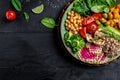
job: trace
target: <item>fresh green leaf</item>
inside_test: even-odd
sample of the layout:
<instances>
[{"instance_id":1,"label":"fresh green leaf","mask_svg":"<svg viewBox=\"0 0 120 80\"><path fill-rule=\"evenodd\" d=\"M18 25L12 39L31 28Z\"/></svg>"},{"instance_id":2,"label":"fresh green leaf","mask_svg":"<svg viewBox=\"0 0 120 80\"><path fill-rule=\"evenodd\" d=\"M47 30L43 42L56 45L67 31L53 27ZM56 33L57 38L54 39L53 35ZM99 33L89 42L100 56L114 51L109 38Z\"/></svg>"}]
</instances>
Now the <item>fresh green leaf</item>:
<instances>
[{"instance_id":1,"label":"fresh green leaf","mask_svg":"<svg viewBox=\"0 0 120 80\"><path fill-rule=\"evenodd\" d=\"M53 18L43 18L41 21L41 23L45 26L49 28L53 28L57 25L56 24Z\"/></svg>"},{"instance_id":2,"label":"fresh green leaf","mask_svg":"<svg viewBox=\"0 0 120 80\"><path fill-rule=\"evenodd\" d=\"M87 6L85 0L76 0L73 6L73 10L85 16L91 15L90 14L90 10Z\"/></svg>"},{"instance_id":3,"label":"fresh green leaf","mask_svg":"<svg viewBox=\"0 0 120 80\"><path fill-rule=\"evenodd\" d=\"M120 32L116 29L110 26L107 26L99 25L99 28L103 29L102 30L107 36L112 37L119 41L120 41Z\"/></svg>"},{"instance_id":4,"label":"fresh green leaf","mask_svg":"<svg viewBox=\"0 0 120 80\"><path fill-rule=\"evenodd\" d=\"M14 7L17 11L22 11L22 6L20 1L18 0L11 0L11 2Z\"/></svg>"},{"instance_id":5,"label":"fresh green leaf","mask_svg":"<svg viewBox=\"0 0 120 80\"><path fill-rule=\"evenodd\" d=\"M114 7L116 5L117 1L118 0L106 0L106 1L110 7Z\"/></svg>"},{"instance_id":6,"label":"fresh green leaf","mask_svg":"<svg viewBox=\"0 0 120 80\"><path fill-rule=\"evenodd\" d=\"M27 22L29 21L29 17L30 18L28 13L26 12L24 12L24 17Z\"/></svg>"},{"instance_id":7,"label":"fresh green leaf","mask_svg":"<svg viewBox=\"0 0 120 80\"><path fill-rule=\"evenodd\" d=\"M109 11L109 7L108 7L105 5L96 5L92 7L91 6L91 10L96 13L103 12L104 12L108 13Z\"/></svg>"}]
</instances>

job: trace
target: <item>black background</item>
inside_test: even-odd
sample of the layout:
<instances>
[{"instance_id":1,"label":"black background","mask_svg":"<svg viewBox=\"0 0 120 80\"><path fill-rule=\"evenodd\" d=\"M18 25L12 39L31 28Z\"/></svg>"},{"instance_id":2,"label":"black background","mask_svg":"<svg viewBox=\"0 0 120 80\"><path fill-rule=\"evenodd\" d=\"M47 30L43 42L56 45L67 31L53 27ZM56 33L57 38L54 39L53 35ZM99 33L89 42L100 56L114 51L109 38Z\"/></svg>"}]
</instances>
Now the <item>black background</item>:
<instances>
[{"instance_id":1,"label":"black background","mask_svg":"<svg viewBox=\"0 0 120 80\"><path fill-rule=\"evenodd\" d=\"M70 0L21 0L23 5L23 11L17 13L17 18L16 20L12 22L8 22L5 18L5 12L10 9L14 9L11 5L9 0L0 0L0 80L120 80L120 60L118 60L108 65L97 67L91 67L83 65L78 62L70 56L65 51L62 46L59 39L58 40L57 28L53 29L49 29L40 24L40 20L45 17L51 17L55 19L58 23L58 19L62 11L62 10L65 6ZM38 15L31 13L31 9L39 5L44 3L45 7L44 12ZM28 23L24 20L23 13L24 11L28 12L30 16L30 19Z\"/></svg>"}]
</instances>

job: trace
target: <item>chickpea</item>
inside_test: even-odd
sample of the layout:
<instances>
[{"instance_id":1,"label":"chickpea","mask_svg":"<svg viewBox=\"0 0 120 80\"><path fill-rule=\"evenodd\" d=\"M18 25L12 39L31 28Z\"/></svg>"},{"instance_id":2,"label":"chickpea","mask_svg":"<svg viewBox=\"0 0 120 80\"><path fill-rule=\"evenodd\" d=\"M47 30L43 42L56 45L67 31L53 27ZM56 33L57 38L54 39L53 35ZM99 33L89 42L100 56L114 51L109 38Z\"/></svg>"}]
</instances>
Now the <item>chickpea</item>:
<instances>
[{"instance_id":1,"label":"chickpea","mask_svg":"<svg viewBox=\"0 0 120 80\"><path fill-rule=\"evenodd\" d=\"M68 20L72 17L68 16Z\"/></svg>"},{"instance_id":2,"label":"chickpea","mask_svg":"<svg viewBox=\"0 0 120 80\"><path fill-rule=\"evenodd\" d=\"M65 23L65 26L68 27L68 23Z\"/></svg>"},{"instance_id":3,"label":"chickpea","mask_svg":"<svg viewBox=\"0 0 120 80\"><path fill-rule=\"evenodd\" d=\"M75 31L74 34L77 34L79 32Z\"/></svg>"},{"instance_id":4,"label":"chickpea","mask_svg":"<svg viewBox=\"0 0 120 80\"><path fill-rule=\"evenodd\" d=\"M79 27L79 30L83 28L81 27Z\"/></svg>"},{"instance_id":5,"label":"chickpea","mask_svg":"<svg viewBox=\"0 0 120 80\"><path fill-rule=\"evenodd\" d=\"M78 31L79 29L77 26L76 30Z\"/></svg>"},{"instance_id":6,"label":"chickpea","mask_svg":"<svg viewBox=\"0 0 120 80\"><path fill-rule=\"evenodd\" d=\"M75 27L74 29L73 27L73 31L76 31Z\"/></svg>"},{"instance_id":7,"label":"chickpea","mask_svg":"<svg viewBox=\"0 0 120 80\"><path fill-rule=\"evenodd\" d=\"M68 28L71 28L71 25L68 25Z\"/></svg>"},{"instance_id":8,"label":"chickpea","mask_svg":"<svg viewBox=\"0 0 120 80\"><path fill-rule=\"evenodd\" d=\"M66 30L70 30L67 26L66 29Z\"/></svg>"},{"instance_id":9,"label":"chickpea","mask_svg":"<svg viewBox=\"0 0 120 80\"><path fill-rule=\"evenodd\" d=\"M69 20L66 20L66 23L69 23Z\"/></svg>"},{"instance_id":10,"label":"chickpea","mask_svg":"<svg viewBox=\"0 0 120 80\"><path fill-rule=\"evenodd\" d=\"M71 12L68 12L68 16L72 15L71 14Z\"/></svg>"},{"instance_id":11,"label":"chickpea","mask_svg":"<svg viewBox=\"0 0 120 80\"><path fill-rule=\"evenodd\" d=\"M73 23L76 24L77 20L74 20Z\"/></svg>"},{"instance_id":12,"label":"chickpea","mask_svg":"<svg viewBox=\"0 0 120 80\"><path fill-rule=\"evenodd\" d=\"M82 26L82 16L81 16L77 13L74 11L70 11L69 13L68 11L68 16L65 24L66 28L66 30L70 31L74 34L77 34L80 28L81 30Z\"/></svg>"},{"instance_id":13,"label":"chickpea","mask_svg":"<svg viewBox=\"0 0 120 80\"><path fill-rule=\"evenodd\" d=\"M75 16L78 16L78 13L75 13Z\"/></svg>"},{"instance_id":14,"label":"chickpea","mask_svg":"<svg viewBox=\"0 0 120 80\"><path fill-rule=\"evenodd\" d=\"M78 18L76 16L72 18L75 20Z\"/></svg>"},{"instance_id":15,"label":"chickpea","mask_svg":"<svg viewBox=\"0 0 120 80\"><path fill-rule=\"evenodd\" d=\"M71 17L74 17L74 15L75 14L71 13Z\"/></svg>"},{"instance_id":16,"label":"chickpea","mask_svg":"<svg viewBox=\"0 0 120 80\"><path fill-rule=\"evenodd\" d=\"M74 14L74 11L72 11L70 12Z\"/></svg>"},{"instance_id":17,"label":"chickpea","mask_svg":"<svg viewBox=\"0 0 120 80\"><path fill-rule=\"evenodd\" d=\"M74 20L71 18L70 21L72 24Z\"/></svg>"}]
</instances>

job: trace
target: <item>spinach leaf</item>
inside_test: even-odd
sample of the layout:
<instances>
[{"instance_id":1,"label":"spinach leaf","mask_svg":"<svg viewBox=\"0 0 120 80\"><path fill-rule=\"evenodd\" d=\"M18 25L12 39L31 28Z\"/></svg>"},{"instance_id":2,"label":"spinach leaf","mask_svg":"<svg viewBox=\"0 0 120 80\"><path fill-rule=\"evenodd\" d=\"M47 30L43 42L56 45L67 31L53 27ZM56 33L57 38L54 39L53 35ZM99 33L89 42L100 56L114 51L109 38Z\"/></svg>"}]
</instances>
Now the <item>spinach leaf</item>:
<instances>
[{"instance_id":1,"label":"spinach leaf","mask_svg":"<svg viewBox=\"0 0 120 80\"><path fill-rule=\"evenodd\" d=\"M85 16L91 15L90 14L90 10L87 6L85 0L76 0L73 6L73 10L74 10L79 13Z\"/></svg>"},{"instance_id":2,"label":"spinach leaf","mask_svg":"<svg viewBox=\"0 0 120 80\"><path fill-rule=\"evenodd\" d=\"M106 0L106 1L110 7L114 7L116 5L117 1L118 0Z\"/></svg>"},{"instance_id":3,"label":"spinach leaf","mask_svg":"<svg viewBox=\"0 0 120 80\"><path fill-rule=\"evenodd\" d=\"M11 0L11 2L14 7L17 11L22 11L22 6L20 0Z\"/></svg>"},{"instance_id":4,"label":"spinach leaf","mask_svg":"<svg viewBox=\"0 0 120 80\"><path fill-rule=\"evenodd\" d=\"M54 19L50 18L43 18L41 21L41 23L45 26L49 28L54 28L56 25Z\"/></svg>"},{"instance_id":5,"label":"spinach leaf","mask_svg":"<svg viewBox=\"0 0 120 80\"><path fill-rule=\"evenodd\" d=\"M28 22L29 18L30 18L28 13L26 12L24 12L24 17L27 22Z\"/></svg>"}]
</instances>

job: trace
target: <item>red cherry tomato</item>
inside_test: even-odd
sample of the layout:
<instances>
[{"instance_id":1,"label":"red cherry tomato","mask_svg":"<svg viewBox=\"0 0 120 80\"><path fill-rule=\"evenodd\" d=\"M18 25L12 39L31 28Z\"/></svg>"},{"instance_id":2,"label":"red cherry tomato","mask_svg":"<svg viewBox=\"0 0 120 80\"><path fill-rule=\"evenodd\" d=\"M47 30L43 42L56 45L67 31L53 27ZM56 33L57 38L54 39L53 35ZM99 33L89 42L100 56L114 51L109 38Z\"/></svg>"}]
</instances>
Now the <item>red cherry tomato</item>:
<instances>
[{"instance_id":1,"label":"red cherry tomato","mask_svg":"<svg viewBox=\"0 0 120 80\"><path fill-rule=\"evenodd\" d=\"M84 28L80 29L79 33L81 37L86 38L86 27L82 27Z\"/></svg>"},{"instance_id":2,"label":"red cherry tomato","mask_svg":"<svg viewBox=\"0 0 120 80\"><path fill-rule=\"evenodd\" d=\"M93 34L91 33L95 33L98 29L98 27L95 22L93 22L87 25L87 32Z\"/></svg>"},{"instance_id":3,"label":"red cherry tomato","mask_svg":"<svg viewBox=\"0 0 120 80\"><path fill-rule=\"evenodd\" d=\"M102 18L102 14L100 13L95 13L92 15L95 20L98 20Z\"/></svg>"},{"instance_id":4,"label":"red cherry tomato","mask_svg":"<svg viewBox=\"0 0 120 80\"><path fill-rule=\"evenodd\" d=\"M93 17L91 16L86 17L88 18L84 18L82 22L83 26L85 26L90 23L95 21Z\"/></svg>"},{"instance_id":5,"label":"red cherry tomato","mask_svg":"<svg viewBox=\"0 0 120 80\"><path fill-rule=\"evenodd\" d=\"M6 13L6 19L10 21L12 21L16 19L16 15L15 11L11 10L8 10Z\"/></svg>"}]
</instances>

